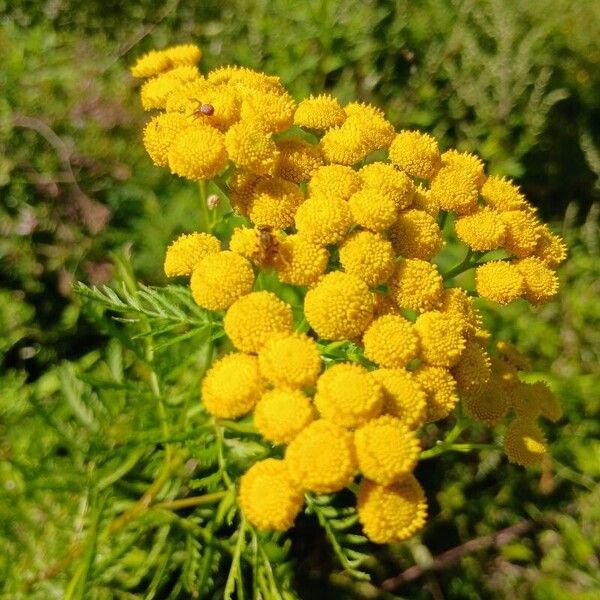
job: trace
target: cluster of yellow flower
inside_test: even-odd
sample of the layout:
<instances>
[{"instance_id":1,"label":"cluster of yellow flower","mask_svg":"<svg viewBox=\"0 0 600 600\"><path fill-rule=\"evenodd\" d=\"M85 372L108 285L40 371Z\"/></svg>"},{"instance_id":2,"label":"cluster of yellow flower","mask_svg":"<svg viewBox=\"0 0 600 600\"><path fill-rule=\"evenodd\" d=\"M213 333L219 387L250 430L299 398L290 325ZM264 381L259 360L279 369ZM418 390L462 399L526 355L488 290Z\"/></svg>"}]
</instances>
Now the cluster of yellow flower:
<instances>
[{"instance_id":1,"label":"cluster of yellow flower","mask_svg":"<svg viewBox=\"0 0 600 600\"><path fill-rule=\"evenodd\" d=\"M235 229L226 250L215 236L199 232L181 236L168 248L164 266L167 276L189 276L194 301L210 311L224 311L224 330L237 350L214 363L202 382L202 400L207 411L218 418L239 418L254 411L254 426L273 445L286 445L284 459L269 458L253 465L240 480L240 503L249 521L261 528L287 530L303 506L303 492L329 493L341 490L362 474L357 503L359 518L369 539L382 543L407 539L425 523L427 507L424 492L413 474L420 452L418 432L425 423L448 417L462 397L466 413L481 423L494 426L510 415L504 443L508 460L524 465L538 464L547 448L536 420L541 416L554 420L560 417L559 403L544 383L524 383L518 374L528 366L516 349L504 342L488 354L489 337L471 295L505 304L519 297L539 305L557 292L556 266L565 258L565 245L537 217L534 209L511 181L486 174L478 157L453 150L441 153L434 138L418 131L396 131L379 109L356 102L343 106L332 96L309 97L296 104L277 78L239 67L224 67L202 76L195 66L201 52L191 45L146 54L133 68L133 75L148 78L141 91L144 108L163 111L149 120L143 140L153 162L191 180L219 178L235 211L247 218L249 226ZM446 285L432 259L444 245L438 216L452 214L456 236L475 254L476 294ZM292 308L270 291L254 291L257 271L274 270L281 282L306 289L303 314L310 328L307 334L294 331ZM351 341L363 349L364 363L336 362L324 370L318 342ZM506 259L481 262L484 252L504 250Z\"/></svg>"}]
</instances>

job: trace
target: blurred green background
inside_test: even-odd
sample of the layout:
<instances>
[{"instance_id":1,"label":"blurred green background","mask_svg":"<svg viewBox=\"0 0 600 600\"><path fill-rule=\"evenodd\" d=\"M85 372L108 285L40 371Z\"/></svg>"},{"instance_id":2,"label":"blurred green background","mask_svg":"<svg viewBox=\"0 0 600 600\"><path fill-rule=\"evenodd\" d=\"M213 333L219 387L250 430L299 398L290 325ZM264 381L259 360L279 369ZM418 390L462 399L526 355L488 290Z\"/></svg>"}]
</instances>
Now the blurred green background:
<instances>
[{"instance_id":1,"label":"blurred green background","mask_svg":"<svg viewBox=\"0 0 600 600\"><path fill-rule=\"evenodd\" d=\"M600 597L600 45L600 3L595 0L409 0L322 1L248 0L191 2L26 0L0 0L0 547L0 590L6 598L62 598L67 577L50 577L23 593L21 583L64 555L80 524L81 492L91 467L108 458L93 454L93 435L75 399L103 365L114 366L115 346L107 330L86 312L71 286L77 279L94 286L125 278L124 256L129 257L138 279L147 284L164 284L161 268L165 246L180 232L192 230L198 221L198 189L152 166L140 141L145 119L128 66L145 50L194 41L204 49L203 70L233 62L279 75L296 98L327 90L345 101L359 99L381 105L397 128L422 128L439 137L441 145L480 153L491 173L512 176L570 246L570 259L560 270L562 289L558 299L536 311L519 302L499 312L488 306L485 317L493 330L531 355L537 377L544 377L562 397L566 417L547 430L555 460L537 472L506 465L496 453L431 460L419 473L430 496L432 520L421 542L375 554L371 584L355 584L326 564L319 570L298 561L302 598L516 598L590 600ZM144 576L104 595L97 590L89 597L144 598ZM381 588L382 583L416 563L424 570L417 579ZM458 546L461 550L438 569L430 569L432 558ZM490 538L491 533L527 522L519 535ZM474 550L463 544L482 538L484 547Z\"/></svg>"}]
</instances>

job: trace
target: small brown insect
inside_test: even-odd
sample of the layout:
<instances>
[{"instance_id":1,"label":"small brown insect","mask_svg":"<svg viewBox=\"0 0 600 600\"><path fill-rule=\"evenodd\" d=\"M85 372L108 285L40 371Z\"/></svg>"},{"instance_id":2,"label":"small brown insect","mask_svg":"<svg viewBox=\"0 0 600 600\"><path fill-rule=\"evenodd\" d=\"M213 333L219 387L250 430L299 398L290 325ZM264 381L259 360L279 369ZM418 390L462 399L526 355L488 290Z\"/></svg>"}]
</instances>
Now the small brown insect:
<instances>
[{"instance_id":1,"label":"small brown insect","mask_svg":"<svg viewBox=\"0 0 600 600\"><path fill-rule=\"evenodd\" d=\"M206 116L210 116L214 114L215 110L213 105L206 103L202 103L199 101L199 107L192 113L194 117Z\"/></svg>"},{"instance_id":2,"label":"small brown insect","mask_svg":"<svg viewBox=\"0 0 600 600\"><path fill-rule=\"evenodd\" d=\"M258 226L260 247L259 254L259 262L265 265L272 266L277 258L279 251L279 243L272 230L272 227L266 226Z\"/></svg>"}]
</instances>

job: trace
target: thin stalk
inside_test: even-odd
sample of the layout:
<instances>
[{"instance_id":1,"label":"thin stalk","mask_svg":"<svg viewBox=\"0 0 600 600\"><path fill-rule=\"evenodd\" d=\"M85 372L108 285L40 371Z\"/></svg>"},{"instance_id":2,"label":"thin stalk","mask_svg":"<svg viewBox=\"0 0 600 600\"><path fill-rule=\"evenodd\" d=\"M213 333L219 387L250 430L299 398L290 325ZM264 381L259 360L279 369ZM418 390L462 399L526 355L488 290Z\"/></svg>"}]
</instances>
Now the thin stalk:
<instances>
[{"instance_id":1,"label":"thin stalk","mask_svg":"<svg viewBox=\"0 0 600 600\"><path fill-rule=\"evenodd\" d=\"M219 492L216 492L199 496L195 496L157 503L152 505L152 509L158 509L177 510L202 505L218 503L222 498L226 496L227 492L223 491Z\"/></svg>"}]
</instances>

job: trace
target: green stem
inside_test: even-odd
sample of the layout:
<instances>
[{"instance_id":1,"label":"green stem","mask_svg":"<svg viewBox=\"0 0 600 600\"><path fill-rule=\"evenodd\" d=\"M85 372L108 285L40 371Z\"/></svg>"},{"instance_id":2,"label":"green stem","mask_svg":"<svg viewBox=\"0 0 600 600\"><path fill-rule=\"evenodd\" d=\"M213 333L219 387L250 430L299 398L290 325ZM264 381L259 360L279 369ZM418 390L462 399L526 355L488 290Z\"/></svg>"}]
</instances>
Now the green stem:
<instances>
[{"instance_id":1,"label":"green stem","mask_svg":"<svg viewBox=\"0 0 600 600\"><path fill-rule=\"evenodd\" d=\"M472 443L448 444L444 442L441 442L434 447L420 453L419 460L424 460L432 458L448 452L458 452L465 453L477 450L497 450L501 448L495 444Z\"/></svg>"},{"instance_id":2,"label":"green stem","mask_svg":"<svg viewBox=\"0 0 600 600\"><path fill-rule=\"evenodd\" d=\"M197 506L201 505L218 503L222 498L226 496L228 492L222 491L221 492L217 492L200 496L195 496L162 502L152 505L151 508L160 509L175 510Z\"/></svg>"},{"instance_id":3,"label":"green stem","mask_svg":"<svg viewBox=\"0 0 600 600\"><path fill-rule=\"evenodd\" d=\"M208 195L208 190L207 181L201 179L198 183L200 196L200 229L205 232L212 233L212 228L210 210L209 210L207 201Z\"/></svg>"},{"instance_id":4,"label":"green stem","mask_svg":"<svg viewBox=\"0 0 600 600\"><path fill-rule=\"evenodd\" d=\"M459 264L452 268L445 274L443 276L444 281L452 278L470 269L475 265L471 263L471 258L473 253L471 249L469 248L463 260Z\"/></svg>"}]
</instances>

